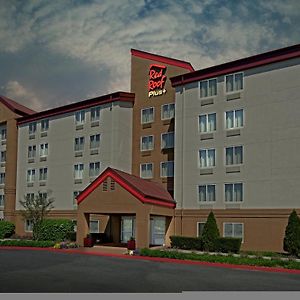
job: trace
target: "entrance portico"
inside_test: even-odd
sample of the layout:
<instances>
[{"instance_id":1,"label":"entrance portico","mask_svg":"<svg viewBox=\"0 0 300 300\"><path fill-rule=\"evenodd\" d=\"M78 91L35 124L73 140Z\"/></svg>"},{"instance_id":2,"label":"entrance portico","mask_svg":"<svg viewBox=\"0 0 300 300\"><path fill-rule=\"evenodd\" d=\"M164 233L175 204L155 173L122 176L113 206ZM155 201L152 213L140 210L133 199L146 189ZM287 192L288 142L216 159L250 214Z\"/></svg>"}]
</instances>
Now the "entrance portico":
<instances>
[{"instance_id":1,"label":"entrance portico","mask_svg":"<svg viewBox=\"0 0 300 300\"><path fill-rule=\"evenodd\" d=\"M77 197L78 206L77 215L77 243L83 246L83 240L89 232L89 219L91 214L97 214L109 216L109 218L105 218L108 226L106 230L111 235L113 242L117 243L126 242L131 236L135 237L137 248L149 247L152 243L169 244L169 236L173 234L173 220L175 203L170 195L160 184L145 180L121 171L112 168L108 168Z\"/></svg>"}]
</instances>

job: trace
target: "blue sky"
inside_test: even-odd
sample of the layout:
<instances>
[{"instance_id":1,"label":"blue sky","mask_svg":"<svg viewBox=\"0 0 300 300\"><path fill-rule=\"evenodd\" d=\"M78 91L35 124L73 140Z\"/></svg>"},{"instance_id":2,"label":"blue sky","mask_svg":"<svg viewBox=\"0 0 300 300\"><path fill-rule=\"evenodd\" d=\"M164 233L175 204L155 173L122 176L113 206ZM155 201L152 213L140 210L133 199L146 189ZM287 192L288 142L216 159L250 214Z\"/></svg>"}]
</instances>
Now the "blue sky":
<instances>
[{"instance_id":1,"label":"blue sky","mask_svg":"<svg viewBox=\"0 0 300 300\"><path fill-rule=\"evenodd\" d=\"M199 69L251 55L299 43L300 39L300 0L273 0L267 1L234 0L230 1L214 0L101 0L96 1L88 0L55 0L51 1L35 0L28 1L0 0L0 93L34 109L41 110L120 90L130 91L130 49L134 48L189 61L195 69Z\"/></svg>"}]
</instances>

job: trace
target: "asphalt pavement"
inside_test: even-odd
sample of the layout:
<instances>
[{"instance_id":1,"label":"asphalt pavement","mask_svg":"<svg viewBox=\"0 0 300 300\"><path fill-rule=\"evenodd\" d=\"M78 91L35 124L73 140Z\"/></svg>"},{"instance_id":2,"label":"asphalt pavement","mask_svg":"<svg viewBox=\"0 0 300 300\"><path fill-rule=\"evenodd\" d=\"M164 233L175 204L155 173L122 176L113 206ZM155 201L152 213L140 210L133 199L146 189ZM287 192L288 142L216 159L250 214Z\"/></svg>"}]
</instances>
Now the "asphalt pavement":
<instances>
[{"instance_id":1,"label":"asphalt pavement","mask_svg":"<svg viewBox=\"0 0 300 300\"><path fill-rule=\"evenodd\" d=\"M158 262L143 260L136 260L112 257L96 256L77 254L71 254L43 251L21 250L4 250L0 249L0 293L136 293L176 293L186 291L300 291L300 275L296 274L264 272L195 265L183 265L174 263Z\"/></svg>"}]
</instances>

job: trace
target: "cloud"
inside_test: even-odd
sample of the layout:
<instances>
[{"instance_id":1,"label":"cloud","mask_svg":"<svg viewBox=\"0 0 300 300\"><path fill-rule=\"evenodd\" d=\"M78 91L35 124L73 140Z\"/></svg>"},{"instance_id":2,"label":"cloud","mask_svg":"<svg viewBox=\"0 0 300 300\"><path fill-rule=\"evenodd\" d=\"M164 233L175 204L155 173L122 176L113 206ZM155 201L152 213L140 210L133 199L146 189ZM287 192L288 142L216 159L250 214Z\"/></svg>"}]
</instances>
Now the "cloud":
<instances>
[{"instance_id":1,"label":"cloud","mask_svg":"<svg viewBox=\"0 0 300 300\"><path fill-rule=\"evenodd\" d=\"M6 96L14 100L15 100L31 109L38 111L42 110L43 106L41 102L35 95L32 91L30 91L23 86L17 81L10 81L8 82L7 82L6 86L2 87Z\"/></svg>"}]
</instances>

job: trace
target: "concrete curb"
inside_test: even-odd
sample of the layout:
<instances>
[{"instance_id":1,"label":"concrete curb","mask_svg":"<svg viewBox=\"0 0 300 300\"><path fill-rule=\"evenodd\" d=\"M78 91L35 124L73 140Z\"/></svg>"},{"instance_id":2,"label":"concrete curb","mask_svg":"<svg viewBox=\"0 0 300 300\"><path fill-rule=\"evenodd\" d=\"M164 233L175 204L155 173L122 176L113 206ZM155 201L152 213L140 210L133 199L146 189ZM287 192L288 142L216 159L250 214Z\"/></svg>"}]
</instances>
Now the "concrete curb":
<instances>
[{"instance_id":1,"label":"concrete curb","mask_svg":"<svg viewBox=\"0 0 300 300\"><path fill-rule=\"evenodd\" d=\"M199 261L185 260L176 259L168 258L152 257L136 255L132 256L123 254L97 253L98 252L88 252L78 249L60 249L48 248L26 247L4 246L0 246L0 250L24 250L45 251L61 253L70 254L76 254L96 256L113 257L127 259L145 260L158 262L173 263L187 265L195 265L213 267L219 267L224 268L245 270L254 271L272 272L279 273L300 274L300 270L296 269L287 269L275 267L252 266L250 265L240 265L224 263L219 263Z\"/></svg>"}]
</instances>

